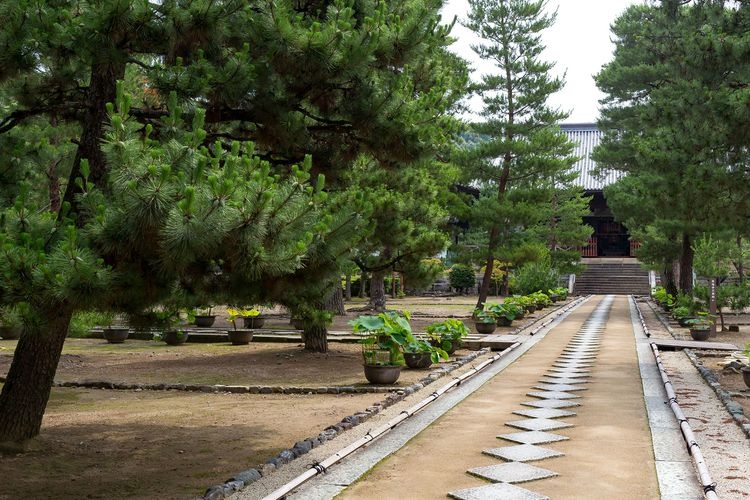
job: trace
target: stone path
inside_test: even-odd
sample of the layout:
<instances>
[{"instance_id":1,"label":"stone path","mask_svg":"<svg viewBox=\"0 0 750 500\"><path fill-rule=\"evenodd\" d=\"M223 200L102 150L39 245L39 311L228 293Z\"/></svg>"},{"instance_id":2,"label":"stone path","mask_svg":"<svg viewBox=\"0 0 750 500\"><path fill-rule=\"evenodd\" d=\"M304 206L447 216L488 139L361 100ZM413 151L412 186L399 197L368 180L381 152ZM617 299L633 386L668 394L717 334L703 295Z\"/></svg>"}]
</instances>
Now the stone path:
<instances>
[{"instance_id":1,"label":"stone path","mask_svg":"<svg viewBox=\"0 0 750 500\"><path fill-rule=\"evenodd\" d=\"M391 456L375 466L366 477L343 491L340 498L441 498L450 493L455 498L477 499L596 498L659 498L660 494L628 302L625 297L591 299L555 328L536 346ZM600 318L600 325L594 319L585 322L592 315ZM672 445L684 449L683 442Z\"/></svg>"},{"instance_id":2,"label":"stone path","mask_svg":"<svg viewBox=\"0 0 750 500\"><path fill-rule=\"evenodd\" d=\"M507 461L500 464L469 469L468 473L492 482L493 484L451 492L449 496L461 500L472 500L501 498L509 500L544 500L550 497L513 485L559 476L557 472L527 463L565 456L561 452L538 445L568 440L568 437L550 432L558 429L574 427L573 423L557 421L564 418L573 420L577 413L560 409L580 406L582 397L570 390L585 390L600 344L600 339L613 300L613 296L607 296L597 307L546 374L546 378L526 395L539 399L520 404L543 409L531 415L526 409L513 412L525 416L525 420L506 422L506 426L523 429L525 432L498 435L499 439L522 444L486 449L482 453ZM567 380L560 383L548 379Z\"/></svg>"}]
</instances>

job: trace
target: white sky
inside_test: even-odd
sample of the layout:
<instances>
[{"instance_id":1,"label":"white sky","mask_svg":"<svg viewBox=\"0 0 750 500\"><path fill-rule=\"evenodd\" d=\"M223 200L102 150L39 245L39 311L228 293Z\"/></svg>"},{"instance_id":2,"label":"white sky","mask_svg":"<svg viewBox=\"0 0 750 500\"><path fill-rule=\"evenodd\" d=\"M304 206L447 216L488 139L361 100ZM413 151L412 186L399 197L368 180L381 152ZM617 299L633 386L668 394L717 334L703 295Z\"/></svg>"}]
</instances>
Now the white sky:
<instances>
[{"instance_id":1,"label":"white sky","mask_svg":"<svg viewBox=\"0 0 750 500\"><path fill-rule=\"evenodd\" d=\"M550 98L552 104L572 113L565 123L588 123L596 121L598 114L598 102L603 96L596 87L593 78L603 65L611 60L614 47L611 41L610 24L631 4L643 3L643 0L548 0L548 10L558 9L557 22L542 35L546 48L544 59L551 62L556 62L555 71L559 77L567 71L565 88ZM451 47L455 52L470 62L476 75L495 71L488 63L480 60L469 46L476 40L471 31L457 23L451 34L459 40ZM443 18L447 23L455 16L464 20L469 9L467 0L449 0L443 11ZM475 101L470 104L475 111L482 106Z\"/></svg>"}]
</instances>

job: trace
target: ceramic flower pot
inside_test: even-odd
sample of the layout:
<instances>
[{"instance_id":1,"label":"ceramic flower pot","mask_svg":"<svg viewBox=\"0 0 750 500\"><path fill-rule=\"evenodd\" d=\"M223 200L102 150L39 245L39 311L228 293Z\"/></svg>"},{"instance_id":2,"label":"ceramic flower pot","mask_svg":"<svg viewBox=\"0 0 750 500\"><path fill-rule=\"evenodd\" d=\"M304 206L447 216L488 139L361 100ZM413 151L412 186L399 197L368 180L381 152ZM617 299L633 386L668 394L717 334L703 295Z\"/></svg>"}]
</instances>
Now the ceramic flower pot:
<instances>
[{"instance_id":1,"label":"ceramic flower pot","mask_svg":"<svg viewBox=\"0 0 750 500\"><path fill-rule=\"evenodd\" d=\"M366 379L372 384L383 385L389 385L395 383L400 376L401 366L385 365L370 365L364 364L364 371Z\"/></svg>"},{"instance_id":2,"label":"ceramic flower pot","mask_svg":"<svg viewBox=\"0 0 750 500\"><path fill-rule=\"evenodd\" d=\"M122 343L128 338L129 332L129 327L108 327L103 329L103 335L105 339L106 339L108 343Z\"/></svg>"},{"instance_id":3,"label":"ceramic flower pot","mask_svg":"<svg viewBox=\"0 0 750 500\"><path fill-rule=\"evenodd\" d=\"M406 364L409 368L416 369L422 369L429 368L432 364L431 353L427 352L423 353L415 353L405 352L404 357Z\"/></svg>"},{"instance_id":4,"label":"ceramic flower pot","mask_svg":"<svg viewBox=\"0 0 750 500\"><path fill-rule=\"evenodd\" d=\"M235 330L229 330L227 331L230 342L234 345L245 345L249 344L252 340L253 336L253 331L248 329L237 329Z\"/></svg>"},{"instance_id":5,"label":"ceramic flower pot","mask_svg":"<svg viewBox=\"0 0 750 500\"><path fill-rule=\"evenodd\" d=\"M207 328L213 326L215 321L216 317L215 315L196 315L194 323L196 327L200 327Z\"/></svg>"}]
</instances>

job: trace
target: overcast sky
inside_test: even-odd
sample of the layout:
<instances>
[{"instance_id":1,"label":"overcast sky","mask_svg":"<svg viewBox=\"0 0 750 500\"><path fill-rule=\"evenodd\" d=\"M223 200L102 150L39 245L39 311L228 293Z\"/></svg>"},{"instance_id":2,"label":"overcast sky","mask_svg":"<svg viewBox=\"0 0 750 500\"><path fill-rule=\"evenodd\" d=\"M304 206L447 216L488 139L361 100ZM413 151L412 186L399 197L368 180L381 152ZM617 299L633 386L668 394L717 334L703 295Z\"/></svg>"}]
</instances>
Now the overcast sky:
<instances>
[{"instance_id":1,"label":"overcast sky","mask_svg":"<svg viewBox=\"0 0 750 500\"><path fill-rule=\"evenodd\" d=\"M628 5L639 3L643 0L548 0L548 9L558 9L556 24L543 34L543 39L546 46L545 59L556 64L555 70L560 76L567 71L565 88L551 98L550 103L572 112L566 123L587 123L596 121L598 114L598 101L603 96L595 86L592 76L598 72L602 65L611 60L614 46L610 41L611 36L610 25ZM452 33L458 40L452 47L455 52L471 62L473 70L479 75L492 71L486 62L479 60L469 46L475 41L472 32L457 24ZM443 12L443 19L447 22L457 15L459 19L464 19L468 10L468 0L449 0Z\"/></svg>"}]
</instances>

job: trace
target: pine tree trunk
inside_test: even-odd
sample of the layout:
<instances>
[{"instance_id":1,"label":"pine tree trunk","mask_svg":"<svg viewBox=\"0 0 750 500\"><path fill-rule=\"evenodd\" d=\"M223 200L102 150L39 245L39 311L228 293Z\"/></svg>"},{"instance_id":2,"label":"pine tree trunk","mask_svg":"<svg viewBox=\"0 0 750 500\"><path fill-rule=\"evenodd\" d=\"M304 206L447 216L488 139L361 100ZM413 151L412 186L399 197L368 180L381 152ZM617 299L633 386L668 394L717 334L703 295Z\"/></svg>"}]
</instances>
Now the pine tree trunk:
<instances>
[{"instance_id":1,"label":"pine tree trunk","mask_svg":"<svg viewBox=\"0 0 750 500\"><path fill-rule=\"evenodd\" d=\"M691 293L693 288L693 259L694 255L691 243L691 238L689 234L683 235L682 248L682 254L680 258L679 279L679 285L680 291L687 293Z\"/></svg>"},{"instance_id":2,"label":"pine tree trunk","mask_svg":"<svg viewBox=\"0 0 750 500\"><path fill-rule=\"evenodd\" d=\"M669 294L676 296L678 292L678 290L675 273L674 264L673 262L669 262L665 264L663 271L663 283L664 287Z\"/></svg>"},{"instance_id":3,"label":"pine tree trunk","mask_svg":"<svg viewBox=\"0 0 750 500\"><path fill-rule=\"evenodd\" d=\"M393 272L391 276L392 281L391 294L393 299L397 299L397 273Z\"/></svg>"},{"instance_id":4,"label":"pine tree trunk","mask_svg":"<svg viewBox=\"0 0 750 500\"><path fill-rule=\"evenodd\" d=\"M96 64L92 66L90 82L87 91L87 105L82 124L82 129L75 158L72 166L63 200L72 207L76 206L75 196L81 190L76 186L75 179L81 176L80 170L81 160L87 159L90 169L89 181L99 187L104 187L107 176L107 170L105 157L101 149L101 142L104 135L106 125L109 120L106 109L106 103L115 101L116 93L116 81L124 78L125 68L124 62L116 64Z\"/></svg>"},{"instance_id":5,"label":"pine tree trunk","mask_svg":"<svg viewBox=\"0 0 750 500\"><path fill-rule=\"evenodd\" d=\"M735 263L735 267L737 271L738 275L739 282L744 285L745 279L745 273L744 258L742 250L742 236L738 235L736 238L736 244L738 248L738 257Z\"/></svg>"},{"instance_id":6,"label":"pine tree trunk","mask_svg":"<svg viewBox=\"0 0 750 500\"><path fill-rule=\"evenodd\" d=\"M374 311L379 312L385 311L386 300L385 287L385 271L374 271L371 276L370 283L370 298L368 307Z\"/></svg>"},{"instance_id":7,"label":"pine tree trunk","mask_svg":"<svg viewBox=\"0 0 750 500\"><path fill-rule=\"evenodd\" d=\"M490 284L494 262L494 257L491 255L489 255L486 262L486 266L481 286L479 292L479 296L478 301L476 307L478 309L483 309L488 297Z\"/></svg>"},{"instance_id":8,"label":"pine tree trunk","mask_svg":"<svg viewBox=\"0 0 750 500\"><path fill-rule=\"evenodd\" d=\"M341 286L335 286L329 295L326 299L323 305L323 309L329 311L338 316L345 315L346 313L343 300L343 292Z\"/></svg>"},{"instance_id":9,"label":"pine tree trunk","mask_svg":"<svg viewBox=\"0 0 750 500\"><path fill-rule=\"evenodd\" d=\"M364 271L362 271L360 278L360 283L359 298L364 298L366 295L366 289L365 291L366 283L366 275Z\"/></svg>"},{"instance_id":10,"label":"pine tree trunk","mask_svg":"<svg viewBox=\"0 0 750 500\"><path fill-rule=\"evenodd\" d=\"M44 414L72 314L72 308L59 304L55 307L40 308L39 314L49 316L46 322L35 329L24 332L18 342L10 369L0 395L0 447L23 443L39 434Z\"/></svg>"},{"instance_id":11,"label":"pine tree trunk","mask_svg":"<svg viewBox=\"0 0 750 500\"><path fill-rule=\"evenodd\" d=\"M306 323L304 329L304 336L305 350L313 352L318 352L323 353L327 352L328 343L327 340L327 328L324 326L312 325Z\"/></svg>"},{"instance_id":12,"label":"pine tree trunk","mask_svg":"<svg viewBox=\"0 0 750 500\"><path fill-rule=\"evenodd\" d=\"M352 299L352 291L351 287L352 277L350 273L347 273L345 277L345 300L347 301L351 301Z\"/></svg>"}]
</instances>

